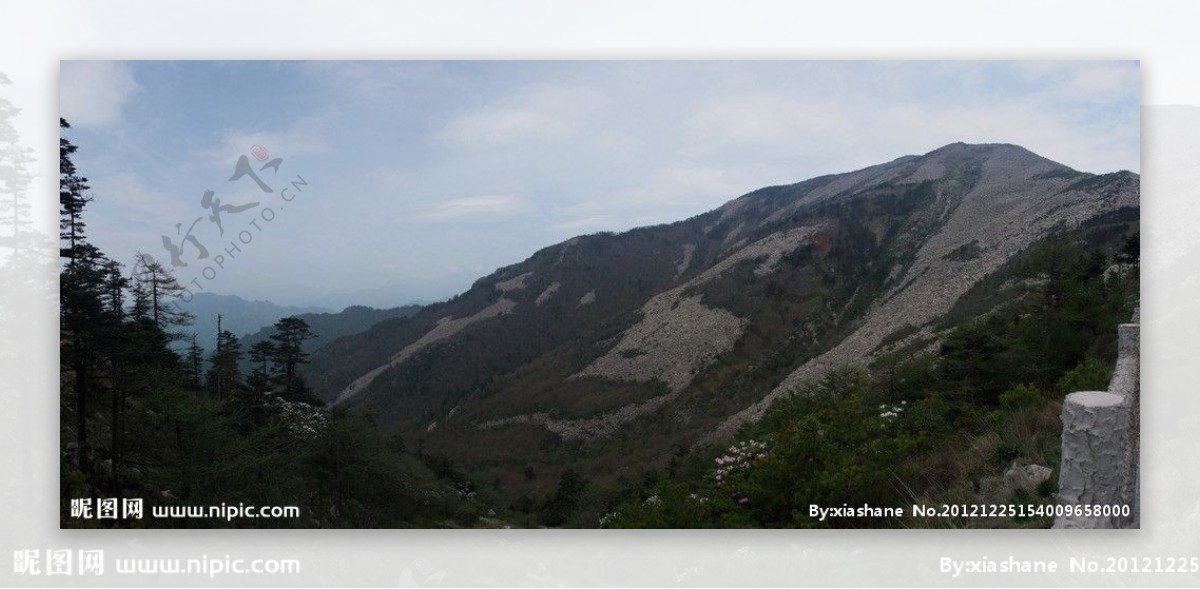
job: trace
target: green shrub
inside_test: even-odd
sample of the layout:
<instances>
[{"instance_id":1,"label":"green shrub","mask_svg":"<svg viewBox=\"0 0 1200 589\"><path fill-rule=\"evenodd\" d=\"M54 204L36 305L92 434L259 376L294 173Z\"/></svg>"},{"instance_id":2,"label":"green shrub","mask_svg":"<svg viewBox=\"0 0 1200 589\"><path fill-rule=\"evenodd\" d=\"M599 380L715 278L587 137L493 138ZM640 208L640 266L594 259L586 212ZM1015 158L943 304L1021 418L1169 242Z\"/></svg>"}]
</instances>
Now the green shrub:
<instances>
[{"instance_id":1,"label":"green shrub","mask_svg":"<svg viewBox=\"0 0 1200 589\"><path fill-rule=\"evenodd\" d=\"M1013 412L1024 408L1036 407L1044 402L1042 396L1038 390L1032 387L1024 385L1017 385L1000 395L999 399L1002 407Z\"/></svg>"},{"instance_id":2,"label":"green shrub","mask_svg":"<svg viewBox=\"0 0 1200 589\"><path fill-rule=\"evenodd\" d=\"M1095 390L1105 390L1111 375L1111 370L1109 366L1097 359L1089 358L1081 363L1061 377L1056 384L1056 390L1063 395L1078 391Z\"/></svg>"},{"instance_id":3,"label":"green shrub","mask_svg":"<svg viewBox=\"0 0 1200 589\"><path fill-rule=\"evenodd\" d=\"M1037 487L1036 491L1038 496L1044 498L1050 498L1057 490L1057 482L1053 476L1040 482Z\"/></svg>"},{"instance_id":4,"label":"green shrub","mask_svg":"<svg viewBox=\"0 0 1200 589\"><path fill-rule=\"evenodd\" d=\"M999 444L996 451L996 462L998 465L1005 466L1009 464L1021 455L1021 449L1018 443L1004 441Z\"/></svg>"}]
</instances>

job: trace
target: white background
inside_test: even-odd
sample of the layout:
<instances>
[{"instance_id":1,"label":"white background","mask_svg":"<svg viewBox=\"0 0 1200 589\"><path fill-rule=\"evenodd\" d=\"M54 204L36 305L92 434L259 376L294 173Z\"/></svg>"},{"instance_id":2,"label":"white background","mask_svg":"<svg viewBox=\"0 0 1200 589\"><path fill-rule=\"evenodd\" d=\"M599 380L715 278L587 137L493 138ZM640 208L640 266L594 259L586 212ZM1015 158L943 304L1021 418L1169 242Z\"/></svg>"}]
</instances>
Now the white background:
<instances>
[{"instance_id":1,"label":"white background","mask_svg":"<svg viewBox=\"0 0 1200 589\"><path fill-rule=\"evenodd\" d=\"M1200 352L1200 302L1199 109L1200 89L1194 58L1200 54L1200 5L1188 2L837 2L499 2L68 2L6 3L0 11L0 70L14 83L0 92L22 110L17 129L35 154L37 221L45 235L56 234L54 194L58 63L60 59L425 59L623 58L688 59L1141 59L1143 76L1143 480L1143 530L1106 532L916 530L874 531L318 531L58 531L58 392L54 262L6 279L0 288L15 289L33 326L0 334L6 349L15 343L19 353L0 358L0 581L24 585L478 585L1197 585L1199 574L972 575L955 579L937 572L939 557L1056 559L1064 570L1070 557L1200 557L1200 435L1200 393L1195 370ZM305 575L198 577L39 577L13 576L7 563L12 549L103 548L109 557L300 558Z\"/></svg>"}]
</instances>

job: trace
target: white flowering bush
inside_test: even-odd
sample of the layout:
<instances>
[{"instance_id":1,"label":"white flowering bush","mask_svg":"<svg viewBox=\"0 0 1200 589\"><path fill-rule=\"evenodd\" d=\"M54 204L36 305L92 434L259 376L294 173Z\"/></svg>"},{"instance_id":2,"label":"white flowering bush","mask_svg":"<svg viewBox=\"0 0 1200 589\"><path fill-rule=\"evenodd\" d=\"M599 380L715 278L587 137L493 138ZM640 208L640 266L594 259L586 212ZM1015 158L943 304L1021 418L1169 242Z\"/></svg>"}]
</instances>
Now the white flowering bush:
<instances>
[{"instance_id":1,"label":"white flowering bush","mask_svg":"<svg viewBox=\"0 0 1200 589\"><path fill-rule=\"evenodd\" d=\"M728 490L739 505L745 506L750 504L750 499L740 487L745 487L741 483L745 482L753 465L768 458L770 454L768 446L765 442L754 439L739 442L729 447L723 455L713 459L717 466L713 474L713 478L717 485Z\"/></svg>"},{"instance_id":2,"label":"white flowering bush","mask_svg":"<svg viewBox=\"0 0 1200 589\"><path fill-rule=\"evenodd\" d=\"M901 415L907 408L907 401L902 401L898 404L883 404L879 405L879 417L884 420L887 421L893 420Z\"/></svg>"},{"instance_id":3,"label":"white flowering bush","mask_svg":"<svg viewBox=\"0 0 1200 589\"><path fill-rule=\"evenodd\" d=\"M328 425L328 414L325 409L301 402L290 402L276 396L271 403L278 410L280 419L284 422L289 432L300 438L311 440L322 434Z\"/></svg>"},{"instance_id":4,"label":"white flowering bush","mask_svg":"<svg viewBox=\"0 0 1200 589\"><path fill-rule=\"evenodd\" d=\"M600 516L598 522L600 528L607 528L611 526L614 521L618 518L618 514L615 510L611 512L608 512Z\"/></svg>"},{"instance_id":5,"label":"white flowering bush","mask_svg":"<svg viewBox=\"0 0 1200 589\"><path fill-rule=\"evenodd\" d=\"M734 478L745 473L756 462L768 458L770 454L766 443L752 439L730 446L724 454L714 459L717 466L713 474L715 482L721 486L728 486Z\"/></svg>"}]
</instances>

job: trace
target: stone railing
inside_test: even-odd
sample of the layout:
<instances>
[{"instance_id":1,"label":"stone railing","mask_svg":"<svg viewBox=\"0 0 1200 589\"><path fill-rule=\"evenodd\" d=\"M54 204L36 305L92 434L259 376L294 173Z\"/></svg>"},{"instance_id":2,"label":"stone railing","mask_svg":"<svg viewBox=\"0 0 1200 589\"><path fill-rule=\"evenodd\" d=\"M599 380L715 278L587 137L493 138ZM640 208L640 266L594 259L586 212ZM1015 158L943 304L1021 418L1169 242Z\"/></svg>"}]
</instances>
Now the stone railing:
<instances>
[{"instance_id":1,"label":"stone railing","mask_svg":"<svg viewBox=\"0 0 1200 589\"><path fill-rule=\"evenodd\" d=\"M1139 372L1140 368L1138 314L1134 313L1134 323L1119 325L1118 330L1118 359L1107 391L1082 391L1068 394L1063 407L1062 460L1059 479L1058 504L1065 506L1129 506L1129 515L1062 516L1056 519L1054 528L1074 529L1083 528L1139 528L1140 490L1139 444L1140 400Z\"/></svg>"}]
</instances>

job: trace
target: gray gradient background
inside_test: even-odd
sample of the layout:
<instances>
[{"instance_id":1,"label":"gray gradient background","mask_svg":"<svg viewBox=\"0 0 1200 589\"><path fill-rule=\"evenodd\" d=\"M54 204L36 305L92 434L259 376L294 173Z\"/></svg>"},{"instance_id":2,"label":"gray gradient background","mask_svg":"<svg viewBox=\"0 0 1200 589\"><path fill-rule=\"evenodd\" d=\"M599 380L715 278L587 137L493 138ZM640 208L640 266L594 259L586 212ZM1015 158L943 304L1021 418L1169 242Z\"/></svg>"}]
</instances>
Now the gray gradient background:
<instances>
[{"instance_id":1,"label":"gray gradient background","mask_svg":"<svg viewBox=\"0 0 1200 589\"><path fill-rule=\"evenodd\" d=\"M597 530L291 531L59 531L57 518L58 438L56 259L20 273L0 259L0 288L15 289L24 314L0 330L0 583L23 585L205 586L587 585L878 585L1191 586L1200 584L1200 574L974 575L953 579L938 572L938 557L1056 559L1065 570L1068 557L1200 557L1200 434L1200 389L1196 376L1200 342L1200 106L1200 84L1193 63L1200 50L1195 29L1200 9L1192 3L1040 2L860 2L810 8L781 2L617 2L605 4L554 2L353 3L337 6L307 2L249 4L211 1L160 8L153 2L52 2L0 8L0 70L14 83L0 92L22 110L17 131L35 152L35 225L46 236L56 235L54 194L58 59L237 58L724 58L956 58L1142 59L1143 78L1143 228L1142 375L1143 529L1136 531L609 531ZM303 576L117 576L111 570L112 558L224 557L300 559ZM10 567L12 549L103 548L109 570L101 577L15 577Z\"/></svg>"}]
</instances>

